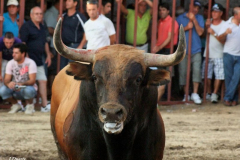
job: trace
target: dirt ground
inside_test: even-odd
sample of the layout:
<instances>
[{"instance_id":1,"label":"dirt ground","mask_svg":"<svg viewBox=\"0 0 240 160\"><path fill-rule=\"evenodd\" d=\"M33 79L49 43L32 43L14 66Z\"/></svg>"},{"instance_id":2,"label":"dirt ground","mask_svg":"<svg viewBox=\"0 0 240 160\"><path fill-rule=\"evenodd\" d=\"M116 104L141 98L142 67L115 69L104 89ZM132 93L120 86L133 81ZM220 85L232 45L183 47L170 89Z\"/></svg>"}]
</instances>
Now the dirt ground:
<instances>
[{"instance_id":1,"label":"dirt ground","mask_svg":"<svg viewBox=\"0 0 240 160\"><path fill-rule=\"evenodd\" d=\"M240 160L240 105L235 107L226 107L221 104L214 105L209 103L206 104L199 106L193 104L187 105L161 106L160 109L164 120L166 132L166 144L164 156L164 160ZM28 160L32 159L45 160L57 160L58 158L56 147L51 133L49 121L49 113L41 113L38 111L32 116L25 115L22 113L18 113L13 115L7 114L7 110L0 110L0 160L7 160L13 157L20 159L24 158Z\"/></svg>"}]
</instances>

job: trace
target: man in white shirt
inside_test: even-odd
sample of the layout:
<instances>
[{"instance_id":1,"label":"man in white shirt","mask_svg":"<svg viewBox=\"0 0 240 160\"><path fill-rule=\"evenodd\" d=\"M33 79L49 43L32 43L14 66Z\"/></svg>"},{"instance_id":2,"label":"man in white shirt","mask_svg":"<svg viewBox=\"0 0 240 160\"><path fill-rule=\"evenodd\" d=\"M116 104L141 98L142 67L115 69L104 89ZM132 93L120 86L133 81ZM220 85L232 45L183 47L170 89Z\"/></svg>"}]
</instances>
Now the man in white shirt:
<instances>
[{"instance_id":1,"label":"man in white shirt","mask_svg":"<svg viewBox=\"0 0 240 160\"><path fill-rule=\"evenodd\" d=\"M235 7L234 10L234 14L224 25L221 29L218 38L223 44L225 41L223 53L224 51L223 60L224 66L225 82L225 86L226 88L224 98L224 104L227 106L236 106L238 103L238 86L240 79L240 43L239 39L240 35L240 7Z\"/></svg>"},{"instance_id":2,"label":"man in white shirt","mask_svg":"<svg viewBox=\"0 0 240 160\"><path fill-rule=\"evenodd\" d=\"M0 96L5 100L9 101L12 105L11 110L7 113L15 113L20 110L21 110L21 105L17 103L19 102L16 100L26 100L27 105L26 106L25 114L33 114L34 110L33 98L36 96L37 86L35 83L36 81L37 66L35 62L31 59L27 57L26 58L27 51L27 47L24 43L19 43L14 45L13 50L13 59L8 62L6 68L6 73L4 79L4 84L0 89ZM20 87L25 87L23 88Z\"/></svg>"},{"instance_id":3,"label":"man in white shirt","mask_svg":"<svg viewBox=\"0 0 240 160\"><path fill-rule=\"evenodd\" d=\"M88 1L87 2L87 12L90 18L84 25L85 34L84 39L78 48L81 49L85 44L87 41L87 49L97 49L102 47L107 46L111 44L114 44L116 40L116 38L115 34L116 34L113 24L109 19L102 15L99 15L98 10L99 12L98 1L94 0L90 0Z\"/></svg>"},{"instance_id":4,"label":"man in white shirt","mask_svg":"<svg viewBox=\"0 0 240 160\"><path fill-rule=\"evenodd\" d=\"M221 85L222 81L224 78L223 57L223 44L217 39L221 28L225 25L225 21L221 19L224 9L222 5L218 3L215 3L212 8L212 21L209 19L206 20L207 31L210 35L209 44L209 58L207 76L207 94L206 99L211 100L212 103L217 103L218 99L218 97L217 93ZM211 83L213 74L213 73L214 72L215 78L214 85L214 89L212 93ZM205 70L205 59L202 66L202 77L204 80ZM206 57L206 49L205 47L204 57Z\"/></svg>"}]
</instances>

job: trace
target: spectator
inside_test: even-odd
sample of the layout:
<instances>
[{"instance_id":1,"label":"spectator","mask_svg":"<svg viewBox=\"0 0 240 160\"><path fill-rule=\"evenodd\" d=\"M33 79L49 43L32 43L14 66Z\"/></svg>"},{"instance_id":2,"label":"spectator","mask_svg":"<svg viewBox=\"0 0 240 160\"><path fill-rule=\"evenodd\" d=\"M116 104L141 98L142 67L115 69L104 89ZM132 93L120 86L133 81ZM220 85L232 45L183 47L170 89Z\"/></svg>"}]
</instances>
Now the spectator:
<instances>
[{"instance_id":1,"label":"spectator","mask_svg":"<svg viewBox=\"0 0 240 160\"><path fill-rule=\"evenodd\" d=\"M9 101L12 105L11 110L7 113L15 113L20 110L21 110L21 106L22 105L18 104L17 100L26 100L26 107L25 114L33 114L34 108L33 99L36 95L37 86L35 85L36 79L37 67L34 61L29 58L26 57L27 51L27 47L24 43L19 43L14 45L13 50L13 59L8 62L6 68L6 72L4 80L4 84L0 89L0 94L3 99ZM26 86L25 88L21 88L21 89L16 88L16 85L21 86Z\"/></svg>"},{"instance_id":2,"label":"spectator","mask_svg":"<svg viewBox=\"0 0 240 160\"><path fill-rule=\"evenodd\" d=\"M76 10L76 9L78 2L77 0L66 0L66 4L67 14L66 12L63 16L62 29L62 37L63 43L69 47L74 48L79 48L80 44L83 41L84 33L85 35L83 27L87 19L86 19L84 15ZM60 68L62 69L63 68L68 64L69 60L66 58L61 56Z\"/></svg>"},{"instance_id":3,"label":"spectator","mask_svg":"<svg viewBox=\"0 0 240 160\"><path fill-rule=\"evenodd\" d=\"M37 71L36 80L38 81L39 85L39 92L42 100L42 104L41 111L44 112L49 112L50 110L50 105L47 105L47 94L46 87L47 81L42 60L42 55L44 54L44 50L47 55L47 57L45 63L47 63L49 67L51 64L51 53L49 50L49 46L47 42L46 41L46 34L44 26L42 25L43 15L41 8L37 7L33 7L30 12L30 17L31 19L22 26L20 30L20 36L21 40L27 44L28 48L28 53L29 57L35 61L37 65Z\"/></svg>"},{"instance_id":4,"label":"spectator","mask_svg":"<svg viewBox=\"0 0 240 160\"><path fill-rule=\"evenodd\" d=\"M4 37L0 38L0 65L1 63L0 68L0 88L3 84L3 80L5 72L5 69L7 64L9 60L13 59L12 55L13 51L13 45L17 43L19 43L22 41L18 38L14 37L13 33L11 32L6 32Z\"/></svg>"},{"instance_id":5,"label":"spectator","mask_svg":"<svg viewBox=\"0 0 240 160\"><path fill-rule=\"evenodd\" d=\"M99 15L98 12L98 2L95 0L89 0L87 3L87 12L90 18L84 25L85 35L83 43L81 43L80 48L82 48L84 44L88 41L87 45L87 49L96 49L115 43L115 33L116 33L112 22L107 18L103 15Z\"/></svg>"},{"instance_id":6,"label":"spectator","mask_svg":"<svg viewBox=\"0 0 240 160\"><path fill-rule=\"evenodd\" d=\"M222 81L224 78L223 57L223 44L217 39L219 34L220 29L224 26L225 21L221 19L223 12L224 9L222 5L218 3L215 3L212 8L212 13L211 11L212 16L212 20L208 19L207 19L206 23L207 31L210 35L209 44L209 59L208 66L207 79L208 77L207 84L207 92L206 99L211 100L212 103L217 103L218 101L218 97L217 93L221 85ZM214 89L212 94L211 84L213 73L215 74ZM205 61L204 59L202 70L202 78L204 78L205 66ZM204 57L206 57L206 50L205 48Z\"/></svg>"},{"instance_id":7,"label":"spectator","mask_svg":"<svg viewBox=\"0 0 240 160\"><path fill-rule=\"evenodd\" d=\"M148 50L148 40L147 33L151 19L152 12L152 2L149 0L139 0L138 3L138 15L137 28L137 32L136 47L139 49L144 50L147 54ZM126 9L122 4L121 7L121 12L125 15L127 19L126 26L126 43L130 45L133 45L134 35L134 25L135 15L135 11L131 9ZM147 10L147 4L151 9ZM120 0L116 0L117 3Z\"/></svg>"},{"instance_id":8,"label":"spectator","mask_svg":"<svg viewBox=\"0 0 240 160\"><path fill-rule=\"evenodd\" d=\"M159 8L159 13L160 19L158 25L158 38L157 43L152 51L157 53L155 54L162 54L169 55L171 46L170 44L171 40L172 24L172 19L170 15L169 16L170 8L170 7L168 3L161 3L158 8ZM178 44L177 43L178 37L178 32L179 26L177 22L175 20L174 29L174 45ZM165 89L165 85L163 85L158 87L158 102L164 93Z\"/></svg>"},{"instance_id":9,"label":"spectator","mask_svg":"<svg viewBox=\"0 0 240 160\"><path fill-rule=\"evenodd\" d=\"M235 7L234 10L234 14L224 25L221 29L219 35L219 39L223 44L225 41L223 52L224 52L223 59L224 66L225 82L225 86L226 88L224 98L224 104L227 106L236 106L238 103L238 86L240 79L240 72L239 74L240 68L240 43L239 39L240 35L240 7Z\"/></svg>"},{"instance_id":10,"label":"spectator","mask_svg":"<svg viewBox=\"0 0 240 160\"><path fill-rule=\"evenodd\" d=\"M111 2L112 1L108 0L103 1L105 0L102 1L101 13L102 15L106 15L110 13L111 9L111 5L112 7L111 3Z\"/></svg>"},{"instance_id":11,"label":"spectator","mask_svg":"<svg viewBox=\"0 0 240 160\"><path fill-rule=\"evenodd\" d=\"M198 94L199 83L201 82L201 65L202 61L201 48L202 48L200 36L203 34L204 30L204 20L202 15L198 14L200 7L201 9L201 4L199 1L195 0L192 12L184 13L178 17L177 16L177 21L179 25L183 25L184 27L186 39L187 49L187 54L191 54L192 74L193 88L193 92L191 96L191 100L193 100L195 104L200 104L203 102L202 101ZM186 92L186 84L187 70L187 66L188 56L184 56L186 57L180 62L179 67L179 76L180 74L179 80L180 84L184 87L185 94ZM189 32L189 30L192 30L192 37L191 53L188 53ZM187 100L186 99L186 95L184 95L184 97L183 101ZM190 9L190 4L189 7ZM188 98L189 100L189 95Z\"/></svg>"},{"instance_id":12,"label":"spectator","mask_svg":"<svg viewBox=\"0 0 240 160\"><path fill-rule=\"evenodd\" d=\"M7 32L12 32L14 35L14 37L18 37L19 33L19 17L18 12L19 8L19 4L17 0L8 0L7 5L7 10L9 11L3 14L3 18L0 17L0 20L3 20L3 37L6 33Z\"/></svg>"},{"instance_id":13,"label":"spectator","mask_svg":"<svg viewBox=\"0 0 240 160\"><path fill-rule=\"evenodd\" d=\"M50 36L51 40L50 45L50 50L53 55L52 60L51 66L49 67L48 68L48 75L47 73L48 79L48 88L50 88L49 92L51 92L51 89L54 78L57 73L57 53L53 45L53 37L55 26L56 26L59 15L60 6L60 2L61 1L57 0L53 3L53 6L48 9L45 13L44 15L44 19L46 23ZM63 4L63 10L65 7L64 2ZM50 94L51 96L51 93Z\"/></svg>"}]
</instances>

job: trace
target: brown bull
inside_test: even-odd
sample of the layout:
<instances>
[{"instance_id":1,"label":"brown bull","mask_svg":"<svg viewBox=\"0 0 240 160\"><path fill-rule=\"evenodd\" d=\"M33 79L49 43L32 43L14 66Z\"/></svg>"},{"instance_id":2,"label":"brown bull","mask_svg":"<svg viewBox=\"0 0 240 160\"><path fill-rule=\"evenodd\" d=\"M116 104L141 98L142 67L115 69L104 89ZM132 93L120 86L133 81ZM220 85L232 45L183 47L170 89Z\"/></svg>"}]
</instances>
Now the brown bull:
<instances>
[{"instance_id":1,"label":"brown bull","mask_svg":"<svg viewBox=\"0 0 240 160\"><path fill-rule=\"evenodd\" d=\"M57 51L63 56L78 62L71 63L60 72L55 78L52 90L51 126L61 159L85 160L160 160L163 158L163 154L165 143L165 134L163 121L157 107L157 85L166 84L170 79L170 73L165 70L152 70L148 67L170 66L179 63L185 55L185 39L182 25L180 29L179 45L177 51L171 55L164 55L150 54L129 46L123 45L114 45L105 47L98 50L79 50L66 47L61 40L61 20L58 21L54 36L54 44Z\"/></svg>"}]
</instances>

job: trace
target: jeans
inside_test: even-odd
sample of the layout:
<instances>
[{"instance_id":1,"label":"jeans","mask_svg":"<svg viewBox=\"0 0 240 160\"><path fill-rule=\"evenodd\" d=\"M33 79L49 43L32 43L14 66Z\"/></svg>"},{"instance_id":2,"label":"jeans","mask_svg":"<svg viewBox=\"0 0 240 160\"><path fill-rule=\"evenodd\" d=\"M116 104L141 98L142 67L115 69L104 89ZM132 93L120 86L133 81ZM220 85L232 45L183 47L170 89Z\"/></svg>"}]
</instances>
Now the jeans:
<instances>
[{"instance_id":1,"label":"jeans","mask_svg":"<svg viewBox=\"0 0 240 160\"><path fill-rule=\"evenodd\" d=\"M37 92L36 91L33 86L26 86L26 88L22 88L20 91L16 91L11 89L4 85L0 88L0 95L2 98L4 100L9 98L12 97L18 100L27 100L31 99L35 97Z\"/></svg>"},{"instance_id":2,"label":"jeans","mask_svg":"<svg viewBox=\"0 0 240 160\"><path fill-rule=\"evenodd\" d=\"M73 62L73 60L68 59L62 56L60 58L60 71L62 69L67 65L68 65L69 62ZM81 44L77 43L72 43L66 46L73 48L76 48Z\"/></svg>"},{"instance_id":3,"label":"jeans","mask_svg":"<svg viewBox=\"0 0 240 160\"><path fill-rule=\"evenodd\" d=\"M224 67L225 81L225 91L224 100L227 101L238 101L238 86L240 78L240 56L234 56L227 53L224 53L223 58Z\"/></svg>"}]
</instances>

